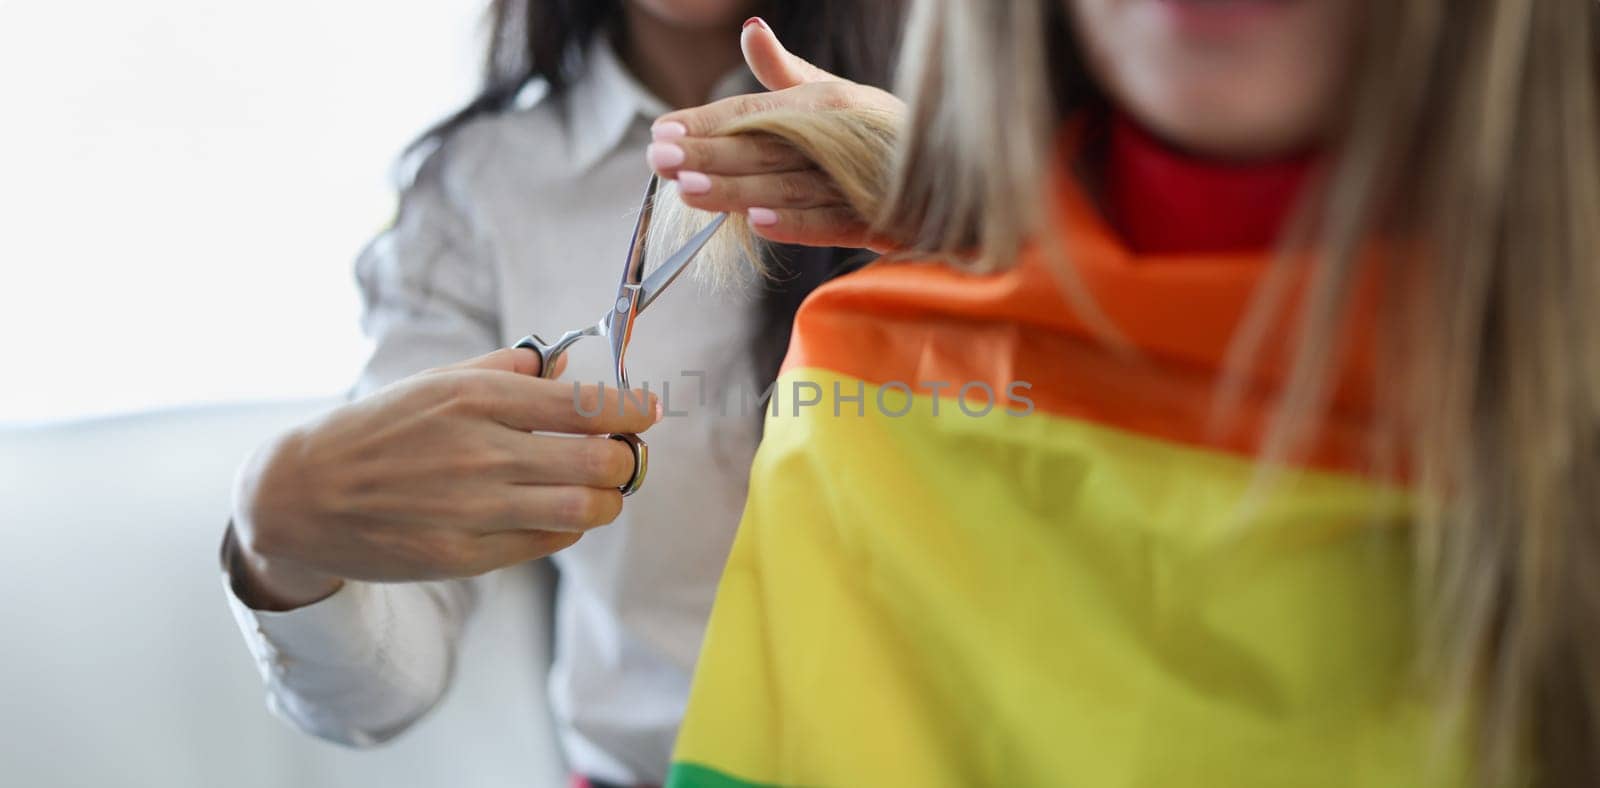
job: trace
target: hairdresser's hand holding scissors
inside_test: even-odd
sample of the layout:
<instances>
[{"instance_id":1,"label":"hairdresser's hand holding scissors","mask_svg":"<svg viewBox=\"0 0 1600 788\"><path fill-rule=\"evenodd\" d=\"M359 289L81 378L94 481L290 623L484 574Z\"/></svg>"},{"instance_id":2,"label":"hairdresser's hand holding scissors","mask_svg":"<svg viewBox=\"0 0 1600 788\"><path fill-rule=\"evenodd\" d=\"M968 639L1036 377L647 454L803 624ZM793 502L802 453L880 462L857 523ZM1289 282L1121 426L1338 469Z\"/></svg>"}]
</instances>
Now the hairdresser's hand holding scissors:
<instances>
[{"instance_id":1,"label":"hairdresser's hand holding scissors","mask_svg":"<svg viewBox=\"0 0 1600 788\"><path fill-rule=\"evenodd\" d=\"M331 594L345 578L376 581L410 581L470 576L553 553L575 543L585 531L613 521L627 496L644 484L647 467L646 445L638 435L660 418L655 396L628 390L625 357L636 319L677 279L726 218L719 215L645 276L646 242L657 179L650 177L615 300L596 307L604 312L595 325L567 332L550 343L530 334L513 347L453 366L421 373L336 411L259 452L241 474L235 523L243 591L257 608L292 608ZM590 335L608 340L615 373L616 388L555 383L567 348Z\"/></svg>"},{"instance_id":2,"label":"hairdresser's hand holding scissors","mask_svg":"<svg viewBox=\"0 0 1600 788\"><path fill-rule=\"evenodd\" d=\"M409 377L290 433L260 451L240 473L234 523L239 547L236 579L254 607L282 610L306 604L335 591L343 580L408 581L470 576L553 553L576 542L586 530L611 522L623 506L619 489L634 473L633 455L625 445L598 435L644 431L656 421L656 400L623 397L616 391L581 386L577 404L572 385L542 378L540 355L527 349L509 349Z\"/></svg>"},{"instance_id":3,"label":"hairdresser's hand holding scissors","mask_svg":"<svg viewBox=\"0 0 1600 788\"><path fill-rule=\"evenodd\" d=\"M686 269L700 251L726 220L726 214L718 215L695 233L682 247L675 250L646 278L644 274L651 219L659 181L653 174L648 181L616 296L595 324L581 329L570 330L549 343L537 335L529 335L518 342L514 347L535 350L542 361L544 369L555 369L563 353L573 344L585 337L599 337L607 340L610 348L616 384L619 391L630 391L626 363L626 351L631 340L635 321ZM618 487L623 496L631 495L643 485L648 467L647 445L636 433L620 432L606 436L628 446L632 456L632 474Z\"/></svg>"},{"instance_id":4,"label":"hairdresser's hand holding scissors","mask_svg":"<svg viewBox=\"0 0 1600 788\"><path fill-rule=\"evenodd\" d=\"M682 202L700 210L745 214L755 233L774 242L810 245L873 248L883 246L868 236L863 219L843 204L828 179L801 154L777 141L757 135L712 136L708 133L740 117L774 109L869 108L904 114L904 103L882 90L841 79L788 52L764 22L752 18L743 31L740 44L753 75L771 92L734 97L661 116L652 127L654 141L646 154L653 169L663 177L677 181Z\"/></svg>"}]
</instances>

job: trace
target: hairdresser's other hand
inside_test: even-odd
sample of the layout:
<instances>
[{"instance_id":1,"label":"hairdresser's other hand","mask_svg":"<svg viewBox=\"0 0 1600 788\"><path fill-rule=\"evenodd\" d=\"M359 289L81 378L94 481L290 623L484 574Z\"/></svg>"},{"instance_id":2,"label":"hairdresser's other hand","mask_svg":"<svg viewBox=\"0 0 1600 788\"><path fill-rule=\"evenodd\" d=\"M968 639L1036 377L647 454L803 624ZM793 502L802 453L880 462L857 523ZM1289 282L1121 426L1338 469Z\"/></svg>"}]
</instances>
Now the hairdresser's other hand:
<instances>
[{"instance_id":1,"label":"hairdresser's other hand","mask_svg":"<svg viewBox=\"0 0 1600 788\"><path fill-rule=\"evenodd\" d=\"M235 490L234 518L239 554L235 583L249 605L267 609L286 609L310 603L335 591L344 580L409 581L471 576L553 553L576 542L586 530L611 522L623 506L618 488L634 471L631 450L621 442L597 436L612 432L641 433L656 421L657 402L585 385L575 397L573 384L538 378L539 357L528 349L511 349L414 375L290 432L257 452L241 471Z\"/></svg>"},{"instance_id":2,"label":"hairdresser's other hand","mask_svg":"<svg viewBox=\"0 0 1600 788\"><path fill-rule=\"evenodd\" d=\"M652 127L654 141L646 152L651 167L663 177L676 180L684 203L702 210L745 214L755 233L772 241L820 246L884 247L867 236L865 221L839 199L825 176L794 149L760 135L713 137L709 133L735 119L773 109L872 108L903 115L904 103L883 90L841 79L788 52L765 22L754 18L745 24L741 39L744 56L755 78L771 92L732 97L699 107L675 111L660 117Z\"/></svg>"}]
</instances>

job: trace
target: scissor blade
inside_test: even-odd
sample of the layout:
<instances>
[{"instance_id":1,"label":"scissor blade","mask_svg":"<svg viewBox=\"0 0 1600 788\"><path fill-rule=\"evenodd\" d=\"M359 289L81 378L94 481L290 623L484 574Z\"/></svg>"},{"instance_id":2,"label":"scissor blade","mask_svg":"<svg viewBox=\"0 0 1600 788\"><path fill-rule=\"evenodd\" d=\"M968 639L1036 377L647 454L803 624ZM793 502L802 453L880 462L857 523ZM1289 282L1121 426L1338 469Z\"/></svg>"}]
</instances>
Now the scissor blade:
<instances>
[{"instance_id":1,"label":"scissor blade","mask_svg":"<svg viewBox=\"0 0 1600 788\"><path fill-rule=\"evenodd\" d=\"M727 213L718 215L703 228L690 238L688 242L663 263L643 281L635 313L640 314L683 272L698 253L727 219Z\"/></svg>"}]
</instances>

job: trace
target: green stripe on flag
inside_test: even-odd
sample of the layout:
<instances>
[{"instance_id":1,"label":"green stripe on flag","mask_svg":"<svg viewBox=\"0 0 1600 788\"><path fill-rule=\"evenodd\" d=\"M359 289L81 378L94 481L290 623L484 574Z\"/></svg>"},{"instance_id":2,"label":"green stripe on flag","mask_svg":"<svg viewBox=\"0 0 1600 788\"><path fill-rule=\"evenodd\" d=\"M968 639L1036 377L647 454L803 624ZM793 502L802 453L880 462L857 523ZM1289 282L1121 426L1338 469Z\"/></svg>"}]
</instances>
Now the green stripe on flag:
<instances>
[{"instance_id":1,"label":"green stripe on flag","mask_svg":"<svg viewBox=\"0 0 1600 788\"><path fill-rule=\"evenodd\" d=\"M749 781L736 778L714 769L703 765L685 762L678 762L671 765L666 786L668 788L776 788L772 784Z\"/></svg>"}]
</instances>

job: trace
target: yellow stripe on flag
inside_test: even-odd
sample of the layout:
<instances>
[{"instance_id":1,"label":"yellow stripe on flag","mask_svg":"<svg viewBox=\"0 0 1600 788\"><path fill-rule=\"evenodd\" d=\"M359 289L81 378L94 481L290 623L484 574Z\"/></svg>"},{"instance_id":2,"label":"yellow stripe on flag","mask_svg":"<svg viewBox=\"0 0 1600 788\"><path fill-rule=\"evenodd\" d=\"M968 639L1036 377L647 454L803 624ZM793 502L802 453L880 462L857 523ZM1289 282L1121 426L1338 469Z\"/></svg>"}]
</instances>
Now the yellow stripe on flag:
<instances>
[{"instance_id":1,"label":"yellow stripe on flag","mask_svg":"<svg viewBox=\"0 0 1600 788\"><path fill-rule=\"evenodd\" d=\"M717 597L675 760L674 785L819 785L1346 786L1457 783L1458 747L1439 749L1425 702L1411 686L1412 598L1405 495L1353 477L1311 471L1289 471L1249 509L1241 509L1256 468L1246 459L1046 414L965 416L949 398L911 397L910 412L895 419L878 410L879 387L814 367L786 372L777 391L787 395L797 380L819 385L824 401L795 413L781 395L752 471L751 498ZM884 401L895 411L908 398L888 390ZM833 403L835 390L865 401Z\"/></svg>"}]
</instances>

